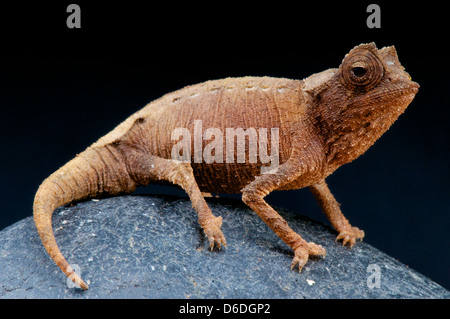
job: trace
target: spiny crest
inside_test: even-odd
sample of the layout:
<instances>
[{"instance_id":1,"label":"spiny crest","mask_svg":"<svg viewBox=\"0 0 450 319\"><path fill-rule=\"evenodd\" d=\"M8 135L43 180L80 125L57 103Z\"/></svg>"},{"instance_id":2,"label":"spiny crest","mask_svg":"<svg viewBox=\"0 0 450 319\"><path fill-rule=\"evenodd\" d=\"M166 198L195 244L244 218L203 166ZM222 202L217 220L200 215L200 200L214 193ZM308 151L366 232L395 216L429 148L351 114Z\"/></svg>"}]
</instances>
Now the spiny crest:
<instances>
[{"instance_id":1,"label":"spiny crest","mask_svg":"<svg viewBox=\"0 0 450 319\"><path fill-rule=\"evenodd\" d=\"M373 42L369 43L361 44L356 46L347 53L344 57L341 63L341 66L347 58L352 55L356 54L357 52L364 51L370 51L374 53L374 54L378 54L378 50L375 43Z\"/></svg>"},{"instance_id":2,"label":"spiny crest","mask_svg":"<svg viewBox=\"0 0 450 319\"><path fill-rule=\"evenodd\" d=\"M387 66L389 69L393 66L397 67L398 68L403 71L405 69L401 64L398 57L397 52L394 46L388 46L390 47L385 47L379 50L379 53L381 58Z\"/></svg>"}]
</instances>

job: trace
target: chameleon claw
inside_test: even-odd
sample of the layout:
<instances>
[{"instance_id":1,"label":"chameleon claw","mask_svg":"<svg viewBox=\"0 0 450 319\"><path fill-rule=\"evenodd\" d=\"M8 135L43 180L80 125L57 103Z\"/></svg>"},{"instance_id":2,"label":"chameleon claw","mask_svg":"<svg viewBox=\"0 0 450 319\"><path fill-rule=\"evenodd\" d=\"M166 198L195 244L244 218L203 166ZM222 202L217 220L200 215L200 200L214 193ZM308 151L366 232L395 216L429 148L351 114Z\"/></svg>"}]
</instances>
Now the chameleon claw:
<instances>
[{"instance_id":1,"label":"chameleon claw","mask_svg":"<svg viewBox=\"0 0 450 319\"><path fill-rule=\"evenodd\" d=\"M303 268L303 267L307 262L309 258L309 256L320 256L324 257L326 254L326 250L320 245L314 244L316 243L308 242L310 243L306 243L306 248L305 246L301 246L295 249L295 255L291 264L291 270L296 266L298 265L299 270L299 274Z\"/></svg>"},{"instance_id":2,"label":"chameleon claw","mask_svg":"<svg viewBox=\"0 0 450 319\"><path fill-rule=\"evenodd\" d=\"M308 258L307 254L306 257L299 257L295 256L291 264L291 271L297 264L299 269L298 272L300 273L303 267L306 263L308 259Z\"/></svg>"},{"instance_id":3,"label":"chameleon claw","mask_svg":"<svg viewBox=\"0 0 450 319\"><path fill-rule=\"evenodd\" d=\"M209 241L209 246L211 251L213 251L215 246L216 247L220 250L222 248L222 244L226 249L227 245L226 240L224 235L220 228L222 224L222 217L215 217L217 218L213 219L203 227L206 235Z\"/></svg>"},{"instance_id":4,"label":"chameleon claw","mask_svg":"<svg viewBox=\"0 0 450 319\"><path fill-rule=\"evenodd\" d=\"M352 248L356 242L357 239L362 240L364 236L364 231L361 230L356 227L351 227L350 229L342 231L339 234L336 238L336 241L342 240L343 246L347 245L347 243L350 248Z\"/></svg>"}]
</instances>

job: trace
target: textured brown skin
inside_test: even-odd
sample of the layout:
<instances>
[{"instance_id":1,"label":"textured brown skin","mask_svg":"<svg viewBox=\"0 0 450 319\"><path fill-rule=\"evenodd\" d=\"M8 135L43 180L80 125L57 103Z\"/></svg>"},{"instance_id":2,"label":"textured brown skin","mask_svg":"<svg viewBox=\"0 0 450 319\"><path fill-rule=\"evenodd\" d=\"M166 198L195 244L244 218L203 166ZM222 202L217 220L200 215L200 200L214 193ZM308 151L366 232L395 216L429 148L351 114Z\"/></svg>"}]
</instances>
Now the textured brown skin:
<instances>
[{"instance_id":1,"label":"textured brown skin","mask_svg":"<svg viewBox=\"0 0 450 319\"><path fill-rule=\"evenodd\" d=\"M378 50L374 43L358 45L348 53L338 69L331 69L302 80L262 77L229 78L193 85L168 94L148 104L46 179L38 189L34 204L34 217L37 230L48 253L61 270L84 290L89 286L74 272L59 250L52 229L51 215L56 207L87 198L116 195L133 192L136 187L153 181L168 182L181 186L188 194L212 249L227 244L221 229L222 218L213 216L201 192L228 193L242 193L242 200L257 213L278 236L295 251L292 267L298 265L300 271L311 255L325 256L326 252L322 246L306 241L291 229L283 218L262 199L272 191L309 187L327 217L339 233L337 240L341 239L352 247L356 240L364 238L364 232L351 225L341 212L339 205L328 188L324 179L342 165L352 161L362 154L388 129L414 98L420 85L412 81L399 62L394 47L388 47ZM178 127L186 127L192 132L194 120L203 120L203 130L209 127L220 128L224 133L226 128L280 128L279 168L271 174L260 174L261 163L212 163L188 163L171 160L171 150L176 141L171 141L171 132Z\"/></svg>"}]
</instances>

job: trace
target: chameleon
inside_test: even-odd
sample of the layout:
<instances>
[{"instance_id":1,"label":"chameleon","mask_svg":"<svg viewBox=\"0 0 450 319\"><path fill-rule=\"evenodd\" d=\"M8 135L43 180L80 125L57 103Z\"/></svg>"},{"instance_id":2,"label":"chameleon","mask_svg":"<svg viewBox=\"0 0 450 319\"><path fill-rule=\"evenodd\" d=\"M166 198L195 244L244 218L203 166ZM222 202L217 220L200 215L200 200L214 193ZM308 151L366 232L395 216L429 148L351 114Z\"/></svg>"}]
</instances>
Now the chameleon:
<instances>
[{"instance_id":1,"label":"chameleon","mask_svg":"<svg viewBox=\"0 0 450 319\"><path fill-rule=\"evenodd\" d=\"M400 63L394 45L379 49L373 42L357 45L345 55L339 67L314 74L302 80L268 77L243 77L212 80L189 86L167 94L149 103L45 179L36 192L33 207L34 221L43 245L53 261L75 284L86 290L88 286L64 258L57 244L52 227L52 213L58 207L86 199L132 193L138 186L153 183L167 183L181 187L187 194L198 217L198 221L212 250L228 246L221 228L223 218L214 216L204 198L207 193L229 193L242 194L242 201L254 211L293 252L291 270L297 266L300 272L311 256L324 257L327 251L320 245L304 240L263 198L273 191L300 189L308 187L332 225L338 232L336 240L350 247L365 236L364 231L352 226L343 214L325 179L338 168L358 158L391 126L413 100L419 88ZM225 132L230 128L241 128L244 133L252 129L277 129L278 136L269 136L262 145L270 145L270 151L278 155L278 166L263 172L264 163L259 159L251 161L248 154L240 161L213 161L198 160L198 150L182 158L174 158L174 148L178 142L173 133L181 127L193 134L199 120L203 129L212 128ZM187 146L205 148L214 133L205 140L185 142ZM236 155L238 148L227 144L226 149ZM253 147L248 136L249 143L244 145L247 152ZM217 147L215 156L220 153Z\"/></svg>"}]
</instances>

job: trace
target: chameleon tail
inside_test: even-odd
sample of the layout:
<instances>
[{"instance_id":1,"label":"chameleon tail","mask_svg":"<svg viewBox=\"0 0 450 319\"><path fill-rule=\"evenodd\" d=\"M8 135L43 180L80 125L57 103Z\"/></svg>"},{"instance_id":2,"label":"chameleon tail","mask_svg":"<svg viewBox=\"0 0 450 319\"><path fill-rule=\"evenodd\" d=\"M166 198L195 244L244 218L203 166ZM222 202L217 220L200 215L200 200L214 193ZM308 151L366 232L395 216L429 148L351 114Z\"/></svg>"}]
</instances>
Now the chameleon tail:
<instances>
[{"instance_id":1,"label":"chameleon tail","mask_svg":"<svg viewBox=\"0 0 450 319\"><path fill-rule=\"evenodd\" d=\"M56 242L52 227L52 217L53 211L58 207L73 202L92 197L98 197L104 194L113 195L134 191L136 184L129 176L125 165L120 159L120 154L107 146L101 147L91 147L66 164L47 178L40 186L36 194L34 202L34 221L42 242L49 255L58 267L75 283L85 290L88 289L88 285L77 275L63 256Z\"/></svg>"}]
</instances>

